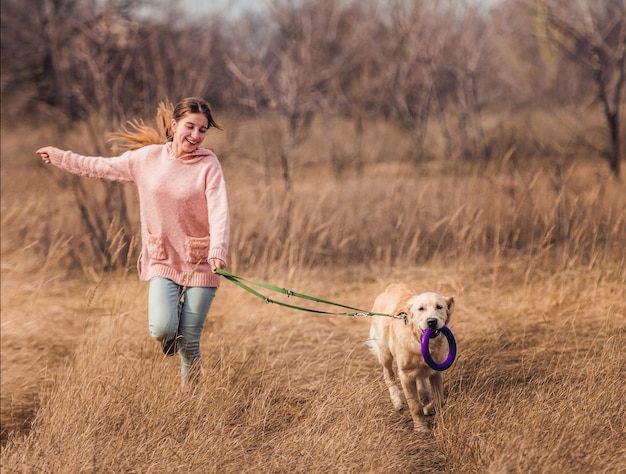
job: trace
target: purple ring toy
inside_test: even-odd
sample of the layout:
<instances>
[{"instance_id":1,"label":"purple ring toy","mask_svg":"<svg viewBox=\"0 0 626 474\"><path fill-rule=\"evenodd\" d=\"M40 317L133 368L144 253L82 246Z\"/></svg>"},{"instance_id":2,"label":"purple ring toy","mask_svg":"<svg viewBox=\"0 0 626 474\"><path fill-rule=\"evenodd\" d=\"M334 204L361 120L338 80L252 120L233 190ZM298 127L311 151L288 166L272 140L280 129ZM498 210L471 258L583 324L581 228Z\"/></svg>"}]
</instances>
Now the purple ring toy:
<instances>
[{"instance_id":1,"label":"purple ring toy","mask_svg":"<svg viewBox=\"0 0 626 474\"><path fill-rule=\"evenodd\" d=\"M421 347L422 355L425 361L433 370L440 371L445 371L452 365L456 357L456 342L451 331L447 326L444 326L438 330L427 329L424 331L421 343ZM440 332L443 333L447 340L449 348L448 355L444 362L440 363L436 362L431 356L429 348L429 340L438 336Z\"/></svg>"}]
</instances>

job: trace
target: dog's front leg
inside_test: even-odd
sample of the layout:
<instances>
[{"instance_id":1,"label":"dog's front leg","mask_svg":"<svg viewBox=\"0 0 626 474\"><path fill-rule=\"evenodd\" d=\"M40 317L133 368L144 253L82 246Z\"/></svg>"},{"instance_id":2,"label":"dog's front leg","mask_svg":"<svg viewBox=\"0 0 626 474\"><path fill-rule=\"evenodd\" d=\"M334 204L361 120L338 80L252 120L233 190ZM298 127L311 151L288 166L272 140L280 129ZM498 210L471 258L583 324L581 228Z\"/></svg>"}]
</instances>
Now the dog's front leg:
<instances>
[{"instance_id":1,"label":"dog's front leg","mask_svg":"<svg viewBox=\"0 0 626 474\"><path fill-rule=\"evenodd\" d=\"M443 378L443 376L439 371L429 376L429 380L433 395L433 400L434 407L437 411L442 408L444 404Z\"/></svg>"},{"instance_id":2,"label":"dog's front leg","mask_svg":"<svg viewBox=\"0 0 626 474\"><path fill-rule=\"evenodd\" d=\"M399 375L413 422L415 432L427 432L429 427L428 422L423 412L422 407L418 393L417 384L417 373L414 371L407 371L399 370Z\"/></svg>"},{"instance_id":3,"label":"dog's front leg","mask_svg":"<svg viewBox=\"0 0 626 474\"><path fill-rule=\"evenodd\" d=\"M429 416L434 414L434 405L433 394L426 378L424 377L417 377L418 392L422 405L424 415Z\"/></svg>"},{"instance_id":4,"label":"dog's front leg","mask_svg":"<svg viewBox=\"0 0 626 474\"><path fill-rule=\"evenodd\" d=\"M436 411L440 409L443 405L443 377L441 373L436 372L428 376L428 384L430 388L429 392L430 398L429 402L425 402L424 411L423 409L425 415L434 415Z\"/></svg>"},{"instance_id":5,"label":"dog's front leg","mask_svg":"<svg viewBox=\"0 0 626 474\"><path fill-rule=\"evenodd\" d=\"M395 410L399 411L403 409L404 405L402 398L401 391L397 385L395 376L393 370L392 365L393 359L389 355L383 362L383 377L386 385L389 391L391 401L393 406Z\"/></svg>"}]
</instances>

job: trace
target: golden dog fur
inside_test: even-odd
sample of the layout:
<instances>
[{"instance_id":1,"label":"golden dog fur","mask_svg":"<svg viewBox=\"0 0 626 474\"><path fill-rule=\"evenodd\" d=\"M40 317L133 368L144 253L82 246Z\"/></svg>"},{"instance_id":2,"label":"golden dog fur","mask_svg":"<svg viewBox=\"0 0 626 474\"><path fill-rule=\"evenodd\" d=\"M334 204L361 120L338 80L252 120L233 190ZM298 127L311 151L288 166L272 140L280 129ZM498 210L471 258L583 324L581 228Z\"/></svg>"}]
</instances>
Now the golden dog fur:
<instances>
[{"instance_id":1,"label":"golden dog fur","mask_svg":"<svg viewBox=\"0 0 626 474\"><path fill-rule=\"evenodd\" d=\"M406 314L406 320L381 316L374 318L370 330L370 338L367 343L383 368L383 378L388 388L393 406L397 410L401 410L404 406L402 390L413 419L414 432L427 431L429 427L428 420L443 403L443 377L441 372L431 369L424 360L421 353L421 339L425 328L440 329L449 322L454 306L454 298L444 296L431 292L418 294L403 284L393 284L377 297L371 312L396 315L402 313ZM447 345L440 336L430 340L430 351L435 360L445 359ZM402 391L398 387L392 365L395 360Z\"/></svg>"}]
</instances>

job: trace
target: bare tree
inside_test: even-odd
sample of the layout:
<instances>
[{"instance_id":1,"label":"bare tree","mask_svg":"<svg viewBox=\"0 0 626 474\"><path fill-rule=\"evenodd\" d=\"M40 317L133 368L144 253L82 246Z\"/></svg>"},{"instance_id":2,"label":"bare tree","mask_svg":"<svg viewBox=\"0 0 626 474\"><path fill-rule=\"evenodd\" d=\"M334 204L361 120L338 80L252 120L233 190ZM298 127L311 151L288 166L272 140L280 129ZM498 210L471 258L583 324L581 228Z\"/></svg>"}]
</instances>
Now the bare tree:
<instances>
[{"instance_id":1,"label":"bare tree","mask_svg":"<svg viewBox=\"0 0 626 474\"><path fill-rule=\"evenodd\" d=\"M482 119L482 112L486 99L480 94L485 90L489 76L494 74L497 69L493 63L493 45L495 36L493 30L477 7L464 2L458 2L456 9L451 12L449 35L446 45L445 54L440 55L440 77L452 77L452 80L441 82L454 90L454 96L449 95L451 91L440 90L438 95L448 99L442 108L442 114L456 108L459 112L456 130L448 131L446 135L448 141L454 141L454 137L460 138L459 148L466 158L481 158L487 160L491 157L485 142L485 134Z\"/></svg>"},{"instance_id":2,"label":"bare tree","mask_svg":"<svg viewBox=\"0 0 626 474\"><path fill-rule=\"evenodd\" d=\"M153 106L156 98L169 98L174 101L186 96L203 96L214 105L222 101L222 92L212 84L223 84L225 68L221 63L222 53L220 49L221 35L220 22L215 19L197 19L197 23L185 18L180 11L181 7L178 3L171 3L166 7L169 12L166 18L161 22L145 23L141 33L144 50L138 50L136 60L141 63L141 83L145 84Z\"/></svg>"},{"instance_id":3,"label":"bare tree","mask_svg":"<svg viewBox=\"0 0 626 474\"><path fill-rule=\"evenodd\" d=\"M69 74L64 45L76 35L80 23L79 6L76 0L41 1L33 0L3 0L1 20L2 24L2 91L3 99L8 98L13 102L16 96L22 96L22 105L32 106L34 102L42 103L54 107L69 109L70 97L65 93L69 78Z\"/></svg>"},{"instance_id":4,"label":"bare tree","mask_svg":"<svg viewBox=\"0 0 626 474\"><path fill-rule=\"evenodd\" d=\"M230 71L245 87L246 103L257 110L262 103L276 114L280 122L282 142L279 157L281 173L285 188L283 204L287 216L291 207L293 152L305 137L316 111L328 106L328 91L333 80L341 76L346 67L353 49L344 47L341 36L341 25L346 16L346 7L338 0L324 0L314 5L293 0L273 0L270 4L270 24L265 28L249 23L246 29L257 42L245 37L236 48L231 49L236 56L228 56L227 63Z\"/></svg>"},{"instance_id":5,"label":"bare tree","mask_svg":"<svg viewBox=\"0 0 626 474\"><path fill-rule=\"evenodd\" d=\"M270 76L268 94L280 115L283 132L283 150L281 158L283 173L287 184L290 180L290 167L291 153L304 137L316 110L325 103L326 94L333 78L340 74L351 52L341 44L337 29L338 24L344 14L344 7L339 0L324 0L313 5L303 2L301 6L290 0L285 1L275 0L272 4L272 13L280 34L272 45L270 52L275 59L273 72Z\"/></svg>"},{"instance_id":6,"label":"bare tree","mask_svg":"<svg viewBox=\"0 0 626 474\"><path fill-rule=\"evenodd\" d=\"M88 138L78 151L87 154L106 154L106 132L119 123L124 104L119 98L124 95L136 45L135 26L129 19L129 0L116 0L103 3L89 0L47 0L30 5L7 3L7 12L15 25L7 21L3 2L3 46L22 59L27 59L31 72L22 68L19 62L10 61L8 74L3 73L3 97L12 89L20 88L17 79L27 80L33 95L25 99L26 106L42 102L56 110L54 117L65 116L68 122L81 119L81 126ZM87 182L70 175L61 175L57 184L73 191L82 223L90 238L77 244L83 247L74 254L83 265L107 269L126 264L131 250L134 228L129 219L126 192L121 184ZM25 35L28 54L20 55L25 46L14 44L23 34L23 29L32 33ZM17 36L9 35L9 43L5 44L5 33L14 31ZM28 11L29 15L22 16L20 11Z\"/></svg>"},{"instance_id":7,"label":"bare tree","mask_svg":"<svg viewBox=\"0 0 626 474\"><path fill-rule=\"evenodd\" d=\"M446 23L440 21L445 17L439 14L444 7L437 3L424 0L409 1L403 0L394 0L388 4L379 6L380 20L370 35L370 40L367 45L379 76L377 88L379 93L386 97L390 108L403 128L411 135L414 145L414 158L419 159L424 156L424 144L436 90L436 62L444 47L446 38Z\"/></svg>"},{"instance_id":8,"label":"bare tree","mask_svg":"<svg viewBox=\"0 0 626 474\"><path fill-rule=\"evenodd\" d=\"M537 3L545 18L546 29L548 37L568 59L590 72L596 87L596 98L602 106L609 137L609 148L601 152L608 162L614 176L619 177L622 154L620 139L620 125L621 121L620 110L626 72L626 11L623 0L583 0L573 3L560 0L542 0Z\"/></svg>"},{"instance_id":9,"label":"bare tree","mask_svg":"<svg viewBox=\"0 0 626 474\"><path fill-rule=\"evenodd\" d=\"M255 119L258 135L263 140L265 133L260 127L260 116L263 111L267 111L270 101L267 92L272 59L269 54L270 46L273 39L273 33L266 22L262 22L255 16L247 15L234 26L236 40L230 43L224 54L225 67L235 79L232 93L237 103L242 106L245 112L251 111ZM262 157L265 182L268 186L271 182L272 166L272 152L263 146L256 152Z\"/></svg>"},{"instance_id":10,"label":"bare tree","mask_svg":"<svg viewBox=\"0 0 626 474\"><path fill-rule=\"evenodd\" d=\"M109 2L104 9L82 2L76 12L81 19L76 32L65 47L71 47L72 55L64 55L65 60L72 59L67 66L71 80L65 89L71 101L82 113L84 127L90 139L81 152L106 155L106 133L119 123L124 114L124 102L118 99L123 97L134 55L134 48L137 44L136 25L126 17L126 4ZM83 223L90 237L86 243L91 245L92 262L81 262L87 266L101 266L106 270L127 264L132 250L132 241L136 230L129 216L125 187L118 183L99 182L95 184L71 175L62 175L60 184L71 188Z\"/></svg>"}]
</instances>

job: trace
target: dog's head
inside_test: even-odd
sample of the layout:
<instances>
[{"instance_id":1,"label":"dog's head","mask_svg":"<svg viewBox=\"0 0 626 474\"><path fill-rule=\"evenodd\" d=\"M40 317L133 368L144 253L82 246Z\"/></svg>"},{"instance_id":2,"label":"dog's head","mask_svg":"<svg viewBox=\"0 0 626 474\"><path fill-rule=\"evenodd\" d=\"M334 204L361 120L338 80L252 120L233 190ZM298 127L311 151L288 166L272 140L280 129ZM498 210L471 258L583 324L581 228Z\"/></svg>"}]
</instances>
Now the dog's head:
<instances>
[{"instance_id":1,"label":"dog's head","mask_svg":"<svg viewBox=\"0 0 626 474\"><path fill-rule=\"evenodd\" d=\"M427 329L440 329L449 323L454 306L454 299L451 295L449 298L433 292L427 292L411 297L407 303L407 323L411 325L413 329L422 332Z\"/></svg>"}]
</instances>

